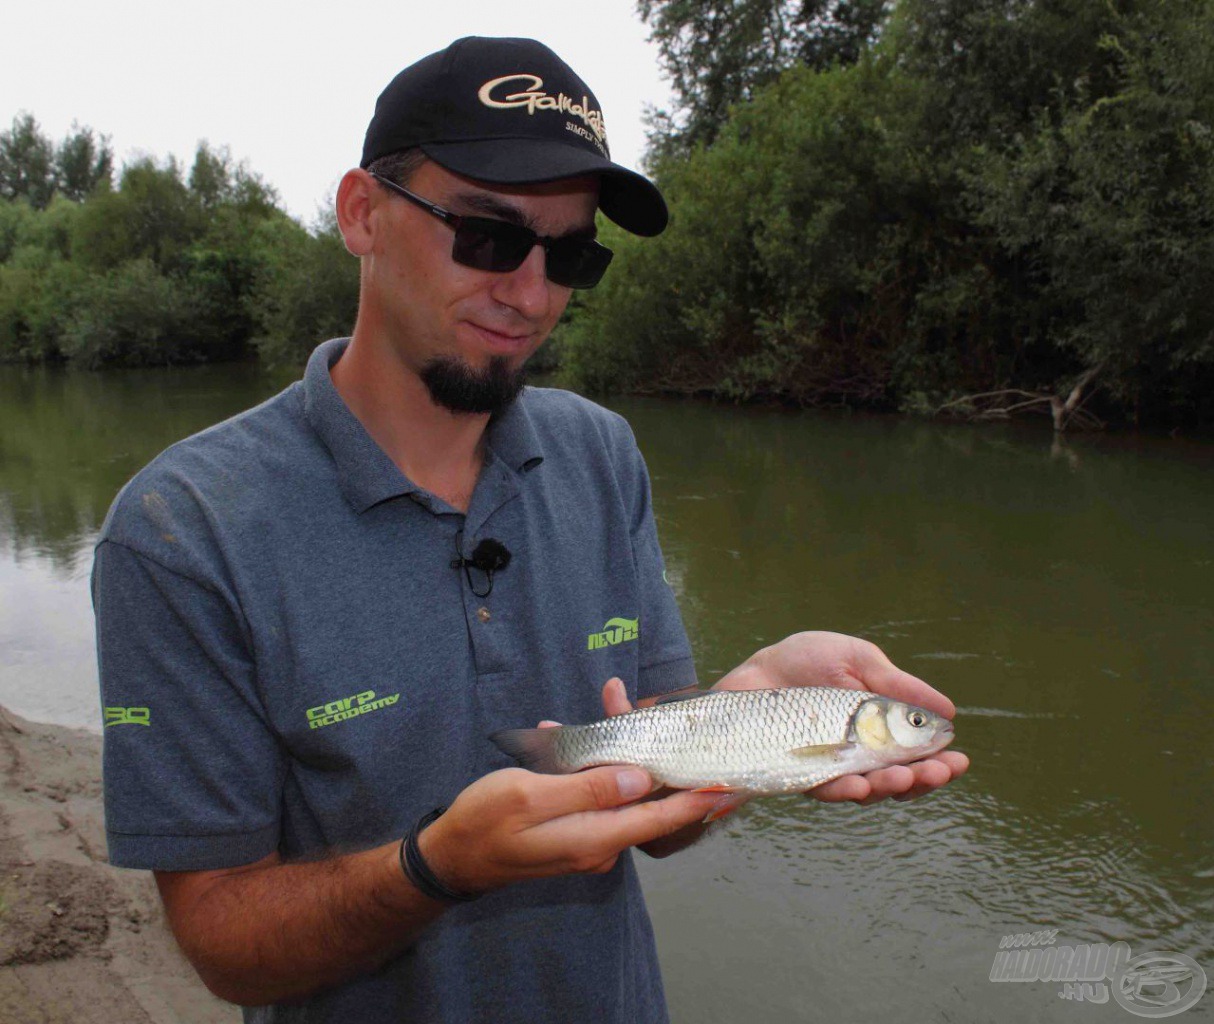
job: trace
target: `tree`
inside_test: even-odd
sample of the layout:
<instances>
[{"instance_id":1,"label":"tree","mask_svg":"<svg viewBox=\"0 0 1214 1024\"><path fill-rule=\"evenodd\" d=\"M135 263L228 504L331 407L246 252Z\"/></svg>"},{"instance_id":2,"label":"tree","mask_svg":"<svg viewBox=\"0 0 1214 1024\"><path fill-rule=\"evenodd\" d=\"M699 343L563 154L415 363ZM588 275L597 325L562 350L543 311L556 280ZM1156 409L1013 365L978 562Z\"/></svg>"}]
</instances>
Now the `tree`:
<instances>
[{"instance_id":1,"label":"tree","mask_svg":"<svg viewBox=\"0 0 1214 1024\"><path fill-rule=\"evenodd\" d=\"M10 131L0 132L0 199L23 199L39 210L46 206L55 190L54 149L49 140L41 133L38 123L30 113L24 113L15 117Z\"/></svg>"},{"instance_id":2,"label":"tree","mask_svg":"<svg viewBox=\"0 0 1214 1024\"><path fill-rule=\"evenodd\" d=\"M143 157L127 165L123 170L118 189L98 195L85 204L77 221L73 248L74 256L92 269L108 271L128 259L147 258L165 273L180 270L188 248L203 232L205 217L182 180L180 165L172 158L160 167L149 157Z\"/></svg>"},{"instance_id":3,"label":"tree","mask_svg":"<svg viewBox=\"0 0 1214 1024\"><path fill-rule=\"evenodd\" d=\"M113 155L107 136L96 137L92 129L73 124L72 132L60 143L55 155L54 168L56 189L60 194L73 201L82 202L97 188L109 189L112 185Z\"/></svg>"},{"instance_id":4,"label":"tree","mask_svg":"<svg viewBox=\"0 0 1214 1024\"><path fill-rule=\"evenodd\" d=\"M357 311L359 284L359 262L347 252L334 215L330 213L311 233L287 218L263 222L254 241L259 255L256 279L246 299L246 307L255 325L254 344L263 363L274 366L302 364L316 344L329 338L350 334Z\"/></svg>"},{"instance_id":5,"label":"tree","mask_svg":"<svg viewBox=\"0 0 1214 1024\"><path fill-rule=\"evenodd\" d=\"M56 148L41 131L32 114L24 113L15 117L11 130L0 133L0 198L24 200L37 209L45 208L56 193L79 203L98 187L109 187L112 177L113 157L107 136L96 137L92 129L74 123L72 130Z\"/></svg>"},{"instance_id":6,"label":"tree","mask_svg":"<svg viewBox=\"0 0 1214 1024\"><path fill-rule=\"evenodd\" d=\"M788 67L801 64L822 70L836 63L852 64L877 33L888 9L885 0L638 0L638 12L651 29L650 39L659 46L663 69L674 90L675 110L650 113L650 146L655 161L664 154L686 152L697 145L710 144L726 121L730 107L746 99Z\"/></svg>"},{"instance_id":7,"label":"tree","mask_svg":"<svg viewBox=\"0 0 1214 1024\"><path fill-rule=\"evenodd\" d=\"M790 67L733 108L712 144L669 155L657 168L671 211L671 231L643 244L610 233L618 255L604 284L578 301L558 343L575 384L597 388L641 388L918 410L1047 411L1060 426L1097 416L1152 422L1207 422L1214 418L1214 291L1207 286L1214 249L1214 5L1206 0L901 0L878 41L852 66Z\"/></svg>"},{"instance_id":8,"label":"tree","mask_svg":"<svg viewBox=\"0 0 1214 1024\"><path fill-rule=\"evenodd\" d=\"M1214 70L1208 57L1214 46L1214 7L1202 0L1139 3L1123 13L1110 9L1099 40L1100 92L1087 81L1037 113L1033 127L1004 147L983 149L970 185L976 223L993 231L1007 255L1036 269L1033 297L1038 310L1049 310L1051 341L1076 374L1096 383L1135 419L1209 411L1214 380L1214 296L1207 284L1214 259Z\"/></svg>"}]
</instances>

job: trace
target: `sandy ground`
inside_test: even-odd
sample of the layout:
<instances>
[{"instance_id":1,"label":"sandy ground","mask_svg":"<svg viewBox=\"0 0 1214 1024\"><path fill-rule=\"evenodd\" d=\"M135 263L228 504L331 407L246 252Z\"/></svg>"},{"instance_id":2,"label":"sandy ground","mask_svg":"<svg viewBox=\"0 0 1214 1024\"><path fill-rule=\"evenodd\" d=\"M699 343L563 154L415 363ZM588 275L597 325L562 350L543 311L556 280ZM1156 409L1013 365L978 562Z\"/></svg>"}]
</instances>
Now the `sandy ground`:
<instances>
[{"instance_id":1,"label":"sandy ground","mask_svg":"<svg viewBox=\"0 0 1214 1024\"><path fill-rule=\"evenodd\" d=\"M9 1024L228 1024L240 1021L240 1010L211 996L193 974L168 932L150 873L111 868L106 861L100 776L101 736L92 733L30 723L0 708L0 1021Z\"/></svg>"}]
</instances>

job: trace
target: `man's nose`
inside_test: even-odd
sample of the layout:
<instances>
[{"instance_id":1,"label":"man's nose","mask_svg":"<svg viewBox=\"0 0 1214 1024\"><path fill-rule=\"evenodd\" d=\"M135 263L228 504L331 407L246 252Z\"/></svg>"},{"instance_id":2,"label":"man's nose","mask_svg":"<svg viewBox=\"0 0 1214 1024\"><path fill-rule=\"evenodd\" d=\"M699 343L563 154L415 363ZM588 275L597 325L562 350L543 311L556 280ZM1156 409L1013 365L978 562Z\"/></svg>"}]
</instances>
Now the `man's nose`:
<instances>
[{"instance_id":1,"label":"man's nose","mask_svg":"<svg viewBox=\"0 0 1214 1024\"><path fill-rule=\"evenodd\" d=\"M541 245L535 244L521 265L512 271L501 274L493 292L494 297L499 301L514 308L530 319L540 319L547 313L551 299L550 285L546 276L546 251Z\"/></svg>"}]
</instances>

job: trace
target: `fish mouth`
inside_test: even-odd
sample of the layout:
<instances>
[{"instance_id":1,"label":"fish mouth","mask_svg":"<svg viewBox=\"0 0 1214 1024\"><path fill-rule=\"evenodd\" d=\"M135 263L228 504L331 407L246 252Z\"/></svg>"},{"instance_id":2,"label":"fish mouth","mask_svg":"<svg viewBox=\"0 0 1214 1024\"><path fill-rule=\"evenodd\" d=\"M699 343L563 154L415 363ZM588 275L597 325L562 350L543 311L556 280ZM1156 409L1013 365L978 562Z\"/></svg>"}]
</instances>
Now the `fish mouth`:
<instances>
[{"instance_id":1,"label":"fish mouth","mask_svg":"<svg viewBox=\"0 0 1214 1024\"><path fill-rule=\"evenodd\" d=\"M955 733L954 728L951 722L947 722L939 731L932 745L931 753L937 752L948 746L955 738Z\"/></svg>"}]
</instances>

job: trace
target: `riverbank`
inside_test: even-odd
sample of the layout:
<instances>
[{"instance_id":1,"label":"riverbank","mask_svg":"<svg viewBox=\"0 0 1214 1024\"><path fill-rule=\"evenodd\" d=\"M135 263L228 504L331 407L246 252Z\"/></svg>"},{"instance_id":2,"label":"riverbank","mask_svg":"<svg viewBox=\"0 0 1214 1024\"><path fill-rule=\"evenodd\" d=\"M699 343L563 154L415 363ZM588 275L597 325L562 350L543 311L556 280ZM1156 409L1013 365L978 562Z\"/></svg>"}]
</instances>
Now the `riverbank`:
<instances>
[{"instance_id":1,"label":"riverbank","mask_svg":"<svg viewBox=\"0 0 1214 1024\"><path fill-rule=\"evenodd\" d=\"M101 735L29 722L0 707L0 1019L8 1024L227 1024L240 1020L239 1010L214 998L197 979L169 934L150 873L111 868L106 860L101 789Z\"/></svg>"}]
</instances>

